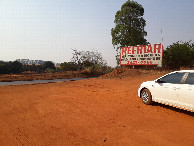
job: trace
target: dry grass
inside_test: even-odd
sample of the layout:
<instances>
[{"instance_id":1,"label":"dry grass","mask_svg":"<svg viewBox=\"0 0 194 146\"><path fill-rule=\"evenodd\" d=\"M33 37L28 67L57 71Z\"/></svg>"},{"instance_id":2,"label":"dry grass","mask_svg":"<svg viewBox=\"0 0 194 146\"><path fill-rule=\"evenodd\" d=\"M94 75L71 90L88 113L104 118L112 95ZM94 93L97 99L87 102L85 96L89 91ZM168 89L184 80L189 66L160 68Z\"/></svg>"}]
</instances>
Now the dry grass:
<instances>
[{"instance_id":1,"label":"dry grass","mask_svg":"<svg viewBox=\"0 0 194 146\"><path fill-rule=\"evenodd\" d=\"M50 73L34 74L26 74L10 75L12 74L8 75L0 75L0 81L3 82L19 81L23 81L38 80L47 80L60 79L77 78L84 78L89 76L91 74L86 74L85 72L77 71L69 71L65 72Z\"/></svg>"}]
</instances>

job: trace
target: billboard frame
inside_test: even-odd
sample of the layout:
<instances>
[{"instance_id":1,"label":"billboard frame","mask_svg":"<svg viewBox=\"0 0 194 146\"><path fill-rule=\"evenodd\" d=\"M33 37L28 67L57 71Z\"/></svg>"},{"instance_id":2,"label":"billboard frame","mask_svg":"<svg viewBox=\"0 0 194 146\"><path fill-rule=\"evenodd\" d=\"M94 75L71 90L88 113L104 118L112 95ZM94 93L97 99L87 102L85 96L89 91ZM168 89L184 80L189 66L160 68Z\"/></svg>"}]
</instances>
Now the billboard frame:
<instances>
[{"instance_id":1,"label":"billboard frame","mask_svg":"<svg viewBox=\"0 0 194 146\"><path fill-rule=\"evenodd\" d=\"M158 64L149 64L151 63L143 64L121 64L121 57L122 55L121 54L122 52L120 52L120 64L121 66L125 65L130 66L134 66L138 65L139 67L139 65L144 66L148 66L146 65L153 66L158 66ZM156 44L153 45L157 45L161 44L161 52L162 50L161 55L162 53L161 60L161 64L162 66L163 58L163 45L160 43ZM144 46L142 47L147 46L149 45L139 45L138 45L136 46L127 46L129 47L133 47ZM122 46L121 51L122 51L122 47L123 48ZM148 44L150 45L152 44ZM129 62L129 61L128 60L128 62Z\"/></svg>"}]
</instances>

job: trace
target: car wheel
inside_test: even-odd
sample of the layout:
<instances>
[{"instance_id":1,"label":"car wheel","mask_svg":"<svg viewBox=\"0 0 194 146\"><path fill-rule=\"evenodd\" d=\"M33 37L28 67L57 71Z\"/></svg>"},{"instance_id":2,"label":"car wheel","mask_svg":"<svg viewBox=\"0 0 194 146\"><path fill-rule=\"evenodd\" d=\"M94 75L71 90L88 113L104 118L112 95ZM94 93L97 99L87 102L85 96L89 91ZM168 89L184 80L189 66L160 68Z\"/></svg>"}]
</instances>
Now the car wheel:
<instances>
[{"instance_id":1,"label":"car wheel","mask_svg":"<svg viewBox=\"0 0 194 146\"><path fill-rule=\"evenodd\" d=\"M141 93L141 98L143 102L143 103L149 105L153 103L151 94L149 90L148 89L144 89Z\"/></svg>"}]
</instances>

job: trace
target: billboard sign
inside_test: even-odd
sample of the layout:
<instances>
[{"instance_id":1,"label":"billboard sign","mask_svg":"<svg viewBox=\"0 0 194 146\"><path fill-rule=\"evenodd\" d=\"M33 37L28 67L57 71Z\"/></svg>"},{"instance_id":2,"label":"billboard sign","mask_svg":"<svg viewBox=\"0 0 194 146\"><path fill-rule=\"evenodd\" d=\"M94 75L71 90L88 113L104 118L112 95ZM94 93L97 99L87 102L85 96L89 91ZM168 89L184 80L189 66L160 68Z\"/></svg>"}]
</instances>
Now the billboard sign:
<instances>
[{"instance_id":1,"label":"billboard sign","mask_svg":"<svg viewBox=\"0 0 194 146\"><path fill-rule=\"evenodd\" d=\"M154 44L154 46L151 46L151 44L147 45L148 46L144 45L145 46L141 45L135 46L122 47L120 55L120 65L155 65L162 66L163 47L163 45L159 44Z\"/></svg>"}]
</instances>

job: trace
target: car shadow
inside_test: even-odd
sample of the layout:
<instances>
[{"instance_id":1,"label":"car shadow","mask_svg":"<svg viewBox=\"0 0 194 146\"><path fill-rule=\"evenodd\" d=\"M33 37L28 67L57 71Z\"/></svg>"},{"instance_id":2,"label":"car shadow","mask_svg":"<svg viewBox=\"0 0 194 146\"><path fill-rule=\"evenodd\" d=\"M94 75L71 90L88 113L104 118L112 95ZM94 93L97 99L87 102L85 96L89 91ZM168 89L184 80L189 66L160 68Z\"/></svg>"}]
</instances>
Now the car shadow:
<instances>
[{"instance_id":1,"label":"car shadow","mask_svg":"<svg viewBox=\"0 0 194 146\"><path fill-rule=\"evenodd\" d=\"M172 110L176 112L182 113L188 115L192 117L194 117L194 112L187 111L182 109L178 109L178 108L166 105L160 103L156 103L156 102L151 105L153 106L159 106L163 108Z\"/></svg>"}]
</instances>

